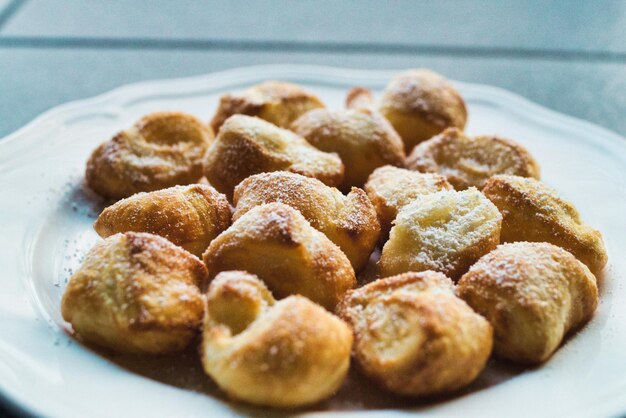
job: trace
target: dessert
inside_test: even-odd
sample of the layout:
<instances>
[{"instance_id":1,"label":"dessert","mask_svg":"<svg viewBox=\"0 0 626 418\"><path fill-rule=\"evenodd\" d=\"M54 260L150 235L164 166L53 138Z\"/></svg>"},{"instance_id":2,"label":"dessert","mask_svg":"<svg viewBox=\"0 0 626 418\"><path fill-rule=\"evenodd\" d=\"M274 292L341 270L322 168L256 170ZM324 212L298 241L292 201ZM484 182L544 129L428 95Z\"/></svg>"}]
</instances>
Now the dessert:
<instances>
[{"instance_id":1,"label":"dessert","mask_svg":"<svg viewBox=\"0 0 626 418\"><path fill-rule=\"evenodd\" d=\"M345 323L318 305L301 296L290 296L277 302L263 283L256 276L240 271L221 272L212 282L207 293L207 305L200 353L204 370L232 398L255 404L281 408L293 408L317 402L333 394L344 381L349 366L352 335Z\"/></svg>"},{"instance_id":2,"label":"dessert","mask_svg":"<svg viewBox=\"0 0 626 418\"><path fill-rule=\"evenodd\" d=\"M344 252L357 272L361 270L367 262L380 236L380 229L374 208L363 190L354 187L346 197L334 188L328 187L318 180L293 173L278 171L280 172L264 173L250 176L236 187L233 201L236 207L232 220L236 220L251 209L262 204L276 202L284 203L298 210L314 228L322 232Z\"/></svg>"},{"instance_id":3,"label":"dessert","mask_svg":"<svg viewBox=\"0 0 626 418\"><path fill-rule=\"evenodd\" d=\"M145 193L139 193L118 202L104 209L94 224L94 228L99 235L104 238L119 232L133 231L138 232L146 232L162 236L197 256L201 256L212 240L230 225L231 210L227 198L208 185L195 184L186 186L177 186L157 191Z\"/></svg>"},{"instance_id":4,"label":"dessert","mask_svg":"<svg viewBox=\"0 0 626 418\"><path fill-rule=\"evenodd\" d=\"M169 187L197 182L202 176L202 158L213 137L212 130L193 116L177 112L161 112L148 115L139 120L132 128L120 132L110 140L100 145L91 155L88 161L85 175L87 184L93 191L106 198L119 199L127 197L139 192L147 192Z\"/></svg>"},{"instance_id":5,"label":"dessert","mask_svg":"<svg viewBox=\"0 0 626 418\"><path fill-rule=\"evenodd\" d=\"M204 173L211 185L231 199L234 187L250 175L274 171L289 171L318 179L330 186L336 186L341 183L344 173L344 166L337 154L325 153L315 148L304 139L290 131L276 126L259 118L241 115L234 115L227 120L221 128L214 142L208 150L204 158Z\"/></svg>"},{"instance_id":6,"label":"dessert","mask_svg":"<svg viewBox=\"0 0 626 418\"><path fill-rule=\"evenodd\" d=\"M537 243L520 242L502 245L479 260L459 281L457 292L473 309L485 317L494 327L494 351L497 355L517 362L535 364L544 362L553 354L568 333L589 321L598 305L598 291L595 278L586 266L565 250L549 243Z\"/></svg>"},{"instance_id":7,"label":"dessert","mask_svg":"<svg viewBox=\"0 0 626 418\"><path fill-rule=\"evenodd\" d=\"M159 354L181 350L186 347L195 335L201 323L204 309L200 288L207 279L207 270L198 258L162 237L146 233L127 232L113 235L95 245L85 258L81 266L71 277L62 299L61 309L63 317L83 341L117 351L136 353Z\"/></svg>"}]
</instances>

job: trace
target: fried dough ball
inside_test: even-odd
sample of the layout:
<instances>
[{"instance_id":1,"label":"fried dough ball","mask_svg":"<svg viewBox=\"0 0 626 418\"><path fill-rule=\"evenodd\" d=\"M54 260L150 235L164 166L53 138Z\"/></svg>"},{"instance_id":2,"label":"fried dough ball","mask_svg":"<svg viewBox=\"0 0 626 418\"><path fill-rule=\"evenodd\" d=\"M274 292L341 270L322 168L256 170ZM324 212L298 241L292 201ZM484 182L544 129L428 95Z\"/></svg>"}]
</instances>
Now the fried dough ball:
<instances>
[{"instance_id":1,"label":"fried dough ball","mask_svg":"<svg viewBox=\"0 0 626 418\"><path fill-rule=\"evenodd\" d=\"M495 206L474 187L463 191L442 191L418 197L399 212L389 238L383 248L379 264L381 276L386 277L410 271L436 270L443 273L456 281L476 260L496 247L499 242L502 217Z\"/></svg>"},{"instance_id":2,"label":"fried dough ball","mask_svg":"<svg viewBox=\"0 0 626 418\"><path fill-rule=\"evenodd\" d=\"M296 209L281 203L271 203L255 207L238 218L228 229L213 240L203 256L211 278L221 271L234 270L244 270L259 276L279 299L298 293L331 310L335 307L345 292L356 285L355 275L348 259L340 249L322 233L312 227Z\"/></svg>"},{"instance_id":3,"label":"fried dough ball","mask_svg":"<svg viewBox=\"0 0 626 418\"><path fill-rule=\"evenodd\" d=\"M467 112L464 100L456 89L442 76L424 68L400 73L392 78L384 91L380 106L380 111L390 122L403 139L407 153L411 151L415 145L439 133L448 127L464 128L467 120Z\"/></svg>"},{"instance_id":4,"label":"fried dough ball","mask_svg":"<svg viewBox=\"0 0 626 418\"><path fill-rule=\"evenodd\" d=\"M345 177L339 188L345 191L350 190L351 186L362 187L371 172L378 167L389 164L399 166L403 165L405 157L403 142L388 121L377 112L370 109L361 108L357 109L339 110L317 109L305 113L293 123L291 129L317 148L326 152L337 152L345 166Z\"/></svg>"},{"instance_id":5,"label":"fried dough ball","mask_svg":"<svg viewBox=\"0 0 626 418\"><path fill-rule=\"evenodd\" d=\"M459 281L457 292L471 307L486 318L493 326L495 335L494 351L497 355L518 362L534 364L546 361L560 345L565 335L589 321L598 305L598 291L595 278L588 268L568 252L557 246L547 243L518 242L500 245L493 251L481 258Z\"/></svg>"},{"instance_id":6,"label":"fried dough ball","mask_svg":"<svg viewBox=\"0 0 626 418\"><path fill-rule=\"evenodd\" d=\"M92 153L86 167L86 181L89 187L97 193L108 198L121 199L139 192L147 192L182 184L194 183L202 177L202 158L213 138L212 130L193 116L176 112L162 112L148 115L139 120L132 128L119 133L109 141L102 144Z\"/></svg>"},{"instance_id":7,"label":"fried dough ball","mask_svg":"<svg viewBox=\"0 0 626 418\"><path fill-rule=\"evenodd\" d=\"M234 187L250 175L264 172L279 171L289 171L318 179L330 186L336 186L342 182L345 167L337 155L320 151L296 134L288 130L280 128L259 118L241 115L234 115L226 121L220 130L216 139L206 153L204 161L204 173L211 184L231 200Z\"/></svg>"},{"instance_id":8,"label":"fried dough ball","mask_svg":"<svg viewBox=\"0 0 626 418\"><path fill-rule=\"evenodd\" d=\"M457 190L462 190L473 186L481 189L490 177L497 174L512 174L527 177L539 178L540 174L539 166L527 150L513 141L495 136L485 136L469 137L458 129L450 128L439 135L416 146L408 157L406 163L406 168L423 172L432 172L444 175Z\"/></svg>"},{"instance_id":9,"label":"fried dough ball","mask_svg":"<svg viewBox=\"0 0 626 418\"><path fill-rule=\"evenodd\" d=\"M209 186L198 184L184 186L177 186L157 191L146 193L139 193L118 202L104 209L94 224L94 228L99 235L104 238L119 232L133 231L138 232L147 232L165 237L173 243L182 247L196 256L201 256L212 240L229 226L231 213L230 206L225 196Z\"/></svg>"},{"instance_id":10,"label":"fried dough ball","mask_svg":"<svg viewBox=\"0 0 626 418\"><path fill-rule=\"evenodd\" d=\"M287 172L272 172L259 174L249 177L236 187L234 195L234 203L236 207L233 217L234 221L251 209L262 204L274 202L281 202L298 210L314 228L322 232L344 252L356 271L361 270L366 264L380 236L380 229L374 207L363 190L354 187L346 197L334 188L328 187L318 180Z\"/></svg>"},{"instance_id":11,"label":"fried dough ball","mask_svg":"<svg viewBox=\"0 0 626 418\"><path fill-rule=\"evenodd\" d=\"M80 268L71 277L62 299L62 315L82 340L97 345L123 352L157 354L183 350L196 334L201 323L204 309L200 288L207 278L206 268L199 259L162 237L146 233L127 232L113 235L95 245L87 255Z\"/></svg>"},{"instance_id":12,"label":"fried dough ball","mask_svg":"<svg viewBox=\"0 0 626 418\"><path fill-rule=\"evenodd\" d=\"M501 242L527 241L536 242L548 242L559 246L567 250L588 266L592 271L597 272L601 271L607 262L608 258L600 232L585 224L573 204L559 197L556 191L539 181L529 178L507 175L500 175L490 178L482 192L495 204L503 215L503 221L501 235Z\"/></svg>"},{"instance_id":13,"label":"fried dough ball","mask_svg":"<svg viewBox=\"0 0 626 418\"><path fill-rule=\"evenodd\" d=\"M365 186L365 190L369 198L374 205L380 222L383 236L387 237L397 215L400 210L419 196L443 190L450 190L454 189L443 176L433 173L422 173L406 169L389 166L385 166L376 169L370 176Z\"/></svg>"},{"instance_id":14,"label":"fried dough ball","mask_svg":"<svg viewBox=\"0 0 626 418\"><path fill-rule=\"evenodd\" d=\"M276 81L267 81L256 85L241 93L228 94L221 97L218 109L211 122L212 127L216 133L227 118L235 114L241 114L258 117L283 128L288 128L293 121L303 114L310 110L325 107L319 98L303 89L299 86L291 83Z\"/></svg>"},{"instance_id":15,"label":"fried dough ball","mask_svg":"<svg viewBox=\"0 0 626 418\"><path fill-rule=\"evenodd\" d=\"M453 282L443 274L430 271L412 272L378 280L348 293L338 307L338 313L353 329L355 341L352 351L362 371L386 389L397 394L409 396L426 396L450 392L470 384L484 368L492 349L493 337L492 328L484 318L477 314L462 300L455 296Z\"/></svg>"},{"instance_id":16,"label":"fried dough ball","mask_svg":"<svg viewBox=\"0 0 626 418\"><path fill-rule=\"evenodd\" d=\"M283 408L291 408L314 403L324 399L336 392L344 380L348 370L353 337L347 325L342 321L318 305L301 296L292 296L276 302L266 287L256 276L240 271L221 272L212 282L208 291L201 355L204 369L227 394L233 398L255 404Z\"/></svg>"}]
</instances>

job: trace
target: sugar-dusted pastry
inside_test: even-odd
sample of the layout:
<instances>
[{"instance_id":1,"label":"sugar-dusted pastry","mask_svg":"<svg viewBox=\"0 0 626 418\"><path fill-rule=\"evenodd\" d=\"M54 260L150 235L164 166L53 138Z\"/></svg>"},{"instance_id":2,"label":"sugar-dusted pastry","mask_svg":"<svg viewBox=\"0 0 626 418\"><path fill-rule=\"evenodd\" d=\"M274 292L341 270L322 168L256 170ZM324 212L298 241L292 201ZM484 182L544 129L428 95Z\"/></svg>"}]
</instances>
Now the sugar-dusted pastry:
<instances>
[{"instance_id":1,"label":"sugar-dusted pastry","mask_svg":"<svg viewBox=\"0 0 626 418\"><path fill-rule=\"evenodd\" d=\"M218 109L211 122L212 127L216 133L227 118L235 114L241 114L258 117L283 128L288 128L293 121L303 114L310 110L325 107L319 98L295 84L277 81L266 81L240 93L228 94L221 97Z\"/></svg>"},{"instance_id":2,"label":"sugar-dusted pastry","mask_svg":"<svg viewBox=\"0 0 626 418\"><path fill-rule=\"evenodd\" d=\"M293 123L291 129L317 148L323 151L337 153L343 161L345 168L344 180L339 187L346 192L353 186L362 187L371 172L378 167L388 164L398 166L403 165L405 157L403 142L388 121L377 112L366 108L343 110L315 109L304 114Z\"/></svg>"},{"instance_id":3,"label":"sugar-dusted pastry","mask_svg":"<svg viewBox=\"0 0 626 418\"><path fill-rule=\"evenodd\" d=\"M338 318L320 306L301 296L291 296L276 302L268 290L256 276L240 271L221 272L212 282L207 293L207 304L201 350L201 357L204 370L230 397L254 404L280 408L293 408L321 401L336 392L344 380L348 370L353 337L348 326Z\"/></svg>"},{"instance_id":4,"label":"sugar-dusted pastry","mask_svg":"<svg viewBox=\"0 0 626 418\"><path fill-rule=\"evenodd\" d=\"M411 271L433 270L441 272L456 281L476 260L496 247L499 242L502 217L496 207L474 187L461 192L446 190L421 196L400 210L390 234L389 240L384 245L379 263L381 276L385 277Z\"/></svg>"},{"instance_id":5,"label":"sugar-dusted pastry","mask_svg":"<svg viewBox=\"0 0 626 418\"><path fill-rule=\"evenodd\" d=\"M116 233L129 231L142 232L147 232L165 237L173 243L182 247L196 256L200 256L209 245L210 241L229 226L231 213L230 206L225 196L208 185L195 184L186 186L177 186L152 192L136 194L128 198L119 201L103 210L93 227L100 236L107 237Z\"/></svg>"},{"instance_id":6,"label":"sugar-dusted pastry","mask_svg":"<svg viewBox=\"0 0 626 418\"><path fill-rule=\"evenodd\" d=\"M321 232L315 229L296 209L281 203L271 203L254 207L235 221L228 229L213 240L203 256L211 278L216 276L220 271L243 270L258 275L279 299L294 294L300 294L325 307L332 310L345 293L356 285L355 275L348 259L340 249Z\"/></svg>"},{"instance_id":7,"label":"sugar-dusted pastry","mask_svg":"<svg viewBox=\"0 0 626 418\"><path fill-rule=\"evenodd\" d=\"M124 198L136 193L158 190L176 185L194 183L202 177L202 158L213 137L212 130L193 116L177 112L162 112L148 115L139 120L133 127L116 135L110 140L100 145L91 155L86 167L86 182L91 189L104 197L117 199Z\"/></svg>"},{"instance_id":8,"label":"sugar-dusted pastry","mask_svg":"<svg viewBox=\"0 0 626 418\"><path fill-rule=\"evenodd\" d=\"M86 342L123 352L156 354L177 351L185 348L195 335L201 324L204 308L200 288L207 278L206 268L198 258L160 236L145 233L127 232L113 235L96 244L87 255L81 266L72 276L64 293L61 306L63 318L72 325L74 332Z\"/></svg>"},{"instance_id":9,"label":"sugar-dusted pastry","mask_svg":"<svg viewBox=\"0 0 626 418\"><path fill-rule=\"evenodd\" d=\"M565 335L589 321L598 305L598 291L595 277L586 266L564 249L548 243L520 242L500 245L493 251L481 258L458 282L457 292L471 307L486 318L494 328L494 351L497 355L518 362L534 364L546 361L560 345Z\"/></svg>"},{"instance_id":10,"label":"sugar-dusted pastry","mask_svg":"<svg viewBox=\"0 0 626 418\"><path fill-rule=\"evenodd\" d=\"M365 266L380 236L380 228L374 207L363 190L354 187L346 197L335 188L328 187L318 180L293 173L281 171L254 175L246 179L236 187L233 201L236 206L233 219L237 219L254 207L265 203L280 202L297 209L309 222L314 228L322 232L345 253L355 270L359 271Z\"/></svg>"},{"instance_id":11,"label":"sugar-dusted pastry","mask_svg":"<svg viewBox=\"0 0 626 418\"><path fill-rule=\"evenodd\" d=\"M464 128L467 120L467 112L464 100L456 89L442 76L429 70L423 69L405 71L394 76L387 85L380 103L380 111L390 122L403 139L407 153L411 151L415 145L439 133L448 127Z\"/></svg>"},{"instance_id":12,"label":"sugar-dusted pastry","mask_svg":"<svg viewBox=\"0 0 626 418\"><path fill-rule=\"evenodd\" d=\"M454 189L443 176L433 173L422 173L402 168L390 166L385 166L377 169L371 174L365 186L365 190L369 198L374 205L380 222L383 236L387 236L398 213L401 209L419 196L443 190L450 190Z\"/></svg>"},{"instance_id":13,"label":"sugar-dusted pastry","mask_svg":"<svg viewBox=\"0 0 626 418\"><path fill-rule=\"evenodd\" d=\"M251 175L264 172L279 171L288 171L319 179L324 183L331 186L339 185L343 179L344 167L339 157L335 154L322 152L314 147L301 137L288 130L280 128L259 118L241 115L234 115L226 121L220 130L216 139L208 150L204 160L204 173L211 184L218 190L231 198L235 186Z\"/></svg>"},{"instance_id":14,"label":"sugar-dusted pastry","mask_svg":"<svg viewBox=\"0 0 626 418\"><path fill-rule=\"evenodd\" d=\"M389 391L405 396L425 396L451 392L470 384L484 368L492 349L493 331L489 323L455 295L452 281L441 273L426 271L418 273L412 272L378 280L348 293L338 307L338 314L353 328L354 338L353 354L363 372Z\"/></svg>"},{"instance_id":15,"label":"sugar-dusted pastry","mask_svg":"<svg viewBox=\"0 0 626 418\"><path fill-rule=\"evenodd\" d=\"M597 272L603 269L608 259L605 247L600 232L584 223L575 207L569 202L559 197L556 191L541 182L534 179L508 175L500 175L490 178L482 192L498 207L503 216L501 242L527 241L538 242L549 242L567 250L588 266L592 271Z\"/></svg>"},{"instance_id":16,"label":"sugar-dusted pastry","mask_svg":"<svg viewBox=\"0 0 626 418\"><path fill-rule=\"evenodd\" d=\"M513 141L496 136L484 136L469 137L456 128L450 128L435 137L416 146L407 158L406 167L413 170L443 174L457 190L463 190L473 186L481 189L490 177L497 174L512 174L527 177L539 178L540 172L538 164L526 149Z\"/></svg>"},{"instance_id":17,"label":"sugar-dusted pastry","mask_svg":"<svg viewBox=\"0 0 626 418\"><path fill-rule=\"evenodd\" d=\"M354 87L348 91L346 95L345 104L346 108L351 109L358 109L367 108L371 109L375 108L375 103L373 95L369 89L362 87Z\"/></svg>"}]
</instances>

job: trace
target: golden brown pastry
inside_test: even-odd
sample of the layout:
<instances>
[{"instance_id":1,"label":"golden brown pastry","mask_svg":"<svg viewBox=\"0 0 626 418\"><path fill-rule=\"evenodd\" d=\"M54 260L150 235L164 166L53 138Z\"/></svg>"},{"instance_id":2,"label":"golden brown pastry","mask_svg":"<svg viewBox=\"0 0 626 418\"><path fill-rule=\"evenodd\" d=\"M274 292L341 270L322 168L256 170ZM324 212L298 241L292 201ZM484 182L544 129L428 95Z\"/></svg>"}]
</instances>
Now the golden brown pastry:
<instances>
[{"instance_id":1,"label":"golden brown pastry","mask_svg":"<svg viewBox=\"0 0 626 418\"><path fill-rule=\"evenodd\" d=\"M338 313L353 329L355 341L353 353L362 371L386 389L397 394L411 396L425 396L451 392L470 384L484 368L492 349L493 331L489 323L455 295L452 281L443 274L430 271L412 272L378 280L348 293L338 307Z\"/></svg>"},{"instance_id":2,"label":"golden brown pastry","mask_svg":"<svg viewBox=\"0 0 626 418\"><path fill-rule=\"evenodd\" d=\"M439 133L448 127L464 128L467 120L467 112L464 100L456 89L442 76L429 70L423 69L405 71L393 77L385 89L380 106L380 112L387 118L404 141L406 153L410 152L415 145Z\"/></svg>"},{"instance_id":3,"label":"golden brown pastry","mask_svg":"<svg viewBox=\"0 0 626 418\"><path fill-rule=\"evenodd\" d=\"M99 235L104 238L119 232L133 231L138 232L147 232L165 237L173 243L182 247L196 256L200 256L209 245L210 241L229 226L231 213L230 206L225 196L209 186L198 184L184 186L177 186L157 191L146 193L140 193L119 201L104 209L94 224L94 228Z\"/></svg>"},{"instance_id":4,"label":"golden brown pastry","mask_svg":"<svg viewBox=\"0 0 626 418\"><path fill-rule=\"evenodd\" d=\"M371 172L378 167L388 164L398 166L403 165L405 157L403 142L388 121L377 112L366 108L342 110L315 109L304 114L293 123L291 129L317 148L326 152L335 152L340 156L345 167L344 179L340 186L341 190L348 191L353 186L362 187Z\"/></svg>"},{"instance_id":5,"label":"golden brown pastry","mask_svg":"<svg viewBox=\"0 0 626 418\"><path fill-rule=\"evenodd\" d=\"M319 98L303 89L297 85L285 82L275 81L267 81L256 85L241 93L228 94L221 97L218 109L211 122L212 127L216 133L227 118L235 114L241 114L258 117L283 128L288 128L293 121L303 114L310 110L325 107Z\"/></svg>"},{"instance_id":6,"label":"golden brown pastry","mask_svg":"<svg viewBox=\"0 0 626 418\"><path fill-rule=\"evenodd\" d=\"M456 281L477 260L483 255L494 249L499 242L502 217L496 207L475 188L471 188L464 191L443 191L420 196L401 210L390 233L389 239L384 246L379 263L381 278L411 271L433 270L441 272Z\"/></svg>"},{"instance_id":7,"label":"golden brown pastry","mask_svg":"<svg viewBox=\"0 0 626 418\"><path fill-rule=\"evenodd\" d=\"M512 174L527 177L539 178L540 174L539 166L527 150L520 145L510 140L495 136L485 136L469 137L457 129L449 128L439 135L416 146L406 160L406 167L413 170L443 174L457 190L463 190L472 186L482 189L489 178L497 174Z\"/></svg>"},{"instance_id":8,"label":"golden brown pastry","mask_svg":"<svg viewBox=\"0 0 626 418\"><path fill-rule=\"evenodd\" d=\"M345 103L346 108L351 109L361 109L363 108L374 109L375 105L374 99L373 95L369 89L362 87L354 87L347 92Z\"/></svg>"},{"instance_id":9,"label":"golden brown pastry","mask_svg":"<svg viewBox=\"0 0 626 418\"><path fill-rule=\"evenodd\" d=\"M399 211L418 197L422 195L444 190L450 190L454 189L443 176L433 173L421 173L407 169L390 166L385 166L376 169L370 176L365 186L365 190L369 198L374 205L380 222L383 236L387 237L394 221Z\"/></svg>"},{"instance_id":10,"label":"golden brown pastry","mask_svg":"<svg viewBox=\"0 0 626 418\"><path fill-rule=\"evenodd\" d=\"M374 207L363 190L354 187L346 197L334 188L328 187L318 180L293 173L281 171L254 175L246 179L236 187L233 200L236 207L232 220L237 219L254 207L265 203L280 202L288 205L298 210L314 228L322 232L345 253L355 270L359 271L365 266L380 236L380 229Z\"/></svg>"},{"instance_id":11,"label":"golden brown pastry","mask_svg":"<svg viewBox=\"0 0 626 418\"><path fill-rule=\"evenodd\" d=\"M561 248L548 243L518 242L499 246L493 251L481 258L460 280L457 289L458 295L492 324L495 333L494 352L499 356L522 363L540 363L546 361L560 345L565 335L589 321L598 305L598 291L595 278L588 268L569 253Z\"/></svg>"},{"instance_id":12,"label":"golden brown pastry","mask_svg":"<svg viewBox=\"0 0 626 418\"><path fill-rule=\"evenodd\" d=\"M113 235L95 245L87 255L80 268L71 277L62 299L62 315L83 341L123 352L159 354L184 349L195 335L201 323L204 309L200 287L207 278L206 268L199 259L162 237L146 233L127 232Z\"/></svg>"},{"instance_id":13,"label":"golden brown pastry","mask_svg":"<svg viewBox=\"0 0 626 418\"><path fill-rule=\"evenodd\" d=\"M501 242L527 241L538 242L549 242L567 250L588 266L592 271L597 272L602 270L608 259L601 233L584 223L575 207L569 202L559 197L556 191L539 181L529 178L507 175L500 175L490 178L482 192L498 207L503 216Z\"/></svg>"},{"instance_id":14,"label":"golden brown pastry","mask_svg":"<svg viewBox=\"0 0 626 418\"><path fill-rule=\"evenodd\" d=\"M201 355L204 369L227 394L233 398L255 404L281 408L293 408L317 402L333 394L344 381L349 365L352 335L345 323L318 305L301 296L292 296L276 302L266 287L256 276L241 271L221 272L212 282L208 291Z\"/></svg>"},{"instance_id":15,"label":"golden brown pastry","mask_svg":"<svg viewBox=\"0 0 626 418\"><path fill-rule=\"evenodd\" d=\"M220 130L215 141L208 150L204 160L204 173L211 184L231 200L234 187L250 175L264 172L279 171L289 171L318 179L330 186L335 186L341 183L344 173L344 166L337 155L319 151L304 139L292 132L255 117L240 115L234 115L226 121Z\"/></svg>"},{"instance_id":16,"label":"golden brown pastry","mask_svg":"<svg viewBox=\"0 0 626 418\"><path fill-rule=\"evenodd\" d=\"M333 309L346 291L357 285L355 275L348 259L340 249L322 233L312 227L296 209L281 203L271 203L254 207L235 221L228 229L213 240L203 256L209 271L209 277L215 277L220 271L237 270L244 270L259 276L279 299L298 293L329 309Z\"/></svg>"},{"instance_id":17,"label":"golden brown pastry","mask_svg":"<svg viewBox=\"0 0 626 418\"><path fill-rule=\"evenodd\" d=\"M104 197L117 199L124 198L136 193L158 190L176 185L194 183L202 177L202 158L213 137L212 130L193 116L177 112L162 112L148 115L142 118L130 129L119 133L110 140L100 145L92 154L87 164L86 173L86 182L91 189Z\"/></svg>"}]
</instances>

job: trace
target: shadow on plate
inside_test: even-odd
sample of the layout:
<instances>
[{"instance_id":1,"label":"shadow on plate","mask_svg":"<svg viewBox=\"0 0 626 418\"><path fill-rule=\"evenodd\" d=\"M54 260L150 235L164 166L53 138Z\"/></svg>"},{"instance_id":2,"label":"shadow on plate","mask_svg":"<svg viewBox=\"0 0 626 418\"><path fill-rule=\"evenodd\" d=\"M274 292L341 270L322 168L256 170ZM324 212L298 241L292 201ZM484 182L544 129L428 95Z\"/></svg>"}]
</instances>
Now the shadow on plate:
<instances>
[{"instance_id":1,"label":"shadow on plate","mask_svg":"<svg viewBox=\"0 0 626 418\"><path fill-rule=\"evenodd\" d=\"M299 410L301 412L346 411L393 409L407 409L416 410L428 408L484 390L508 380L524 372L525 368L491 358L486 368L476 381L468 387L451 395L421 399L416 399L396 396L384 391L352 366L344 384L334 396L318 404ZM291 412L257 408L242 403L229 401L227 397L203 371L198 352L199 341L195 341L183 352L167 355L154 356L144 355L131 355L108 352L92 347L95 351L124 369L150 379L179 388L205 394L229 404L232 409L249 416L277 417L287 415Z\"/></svg>"}]
</instances>

